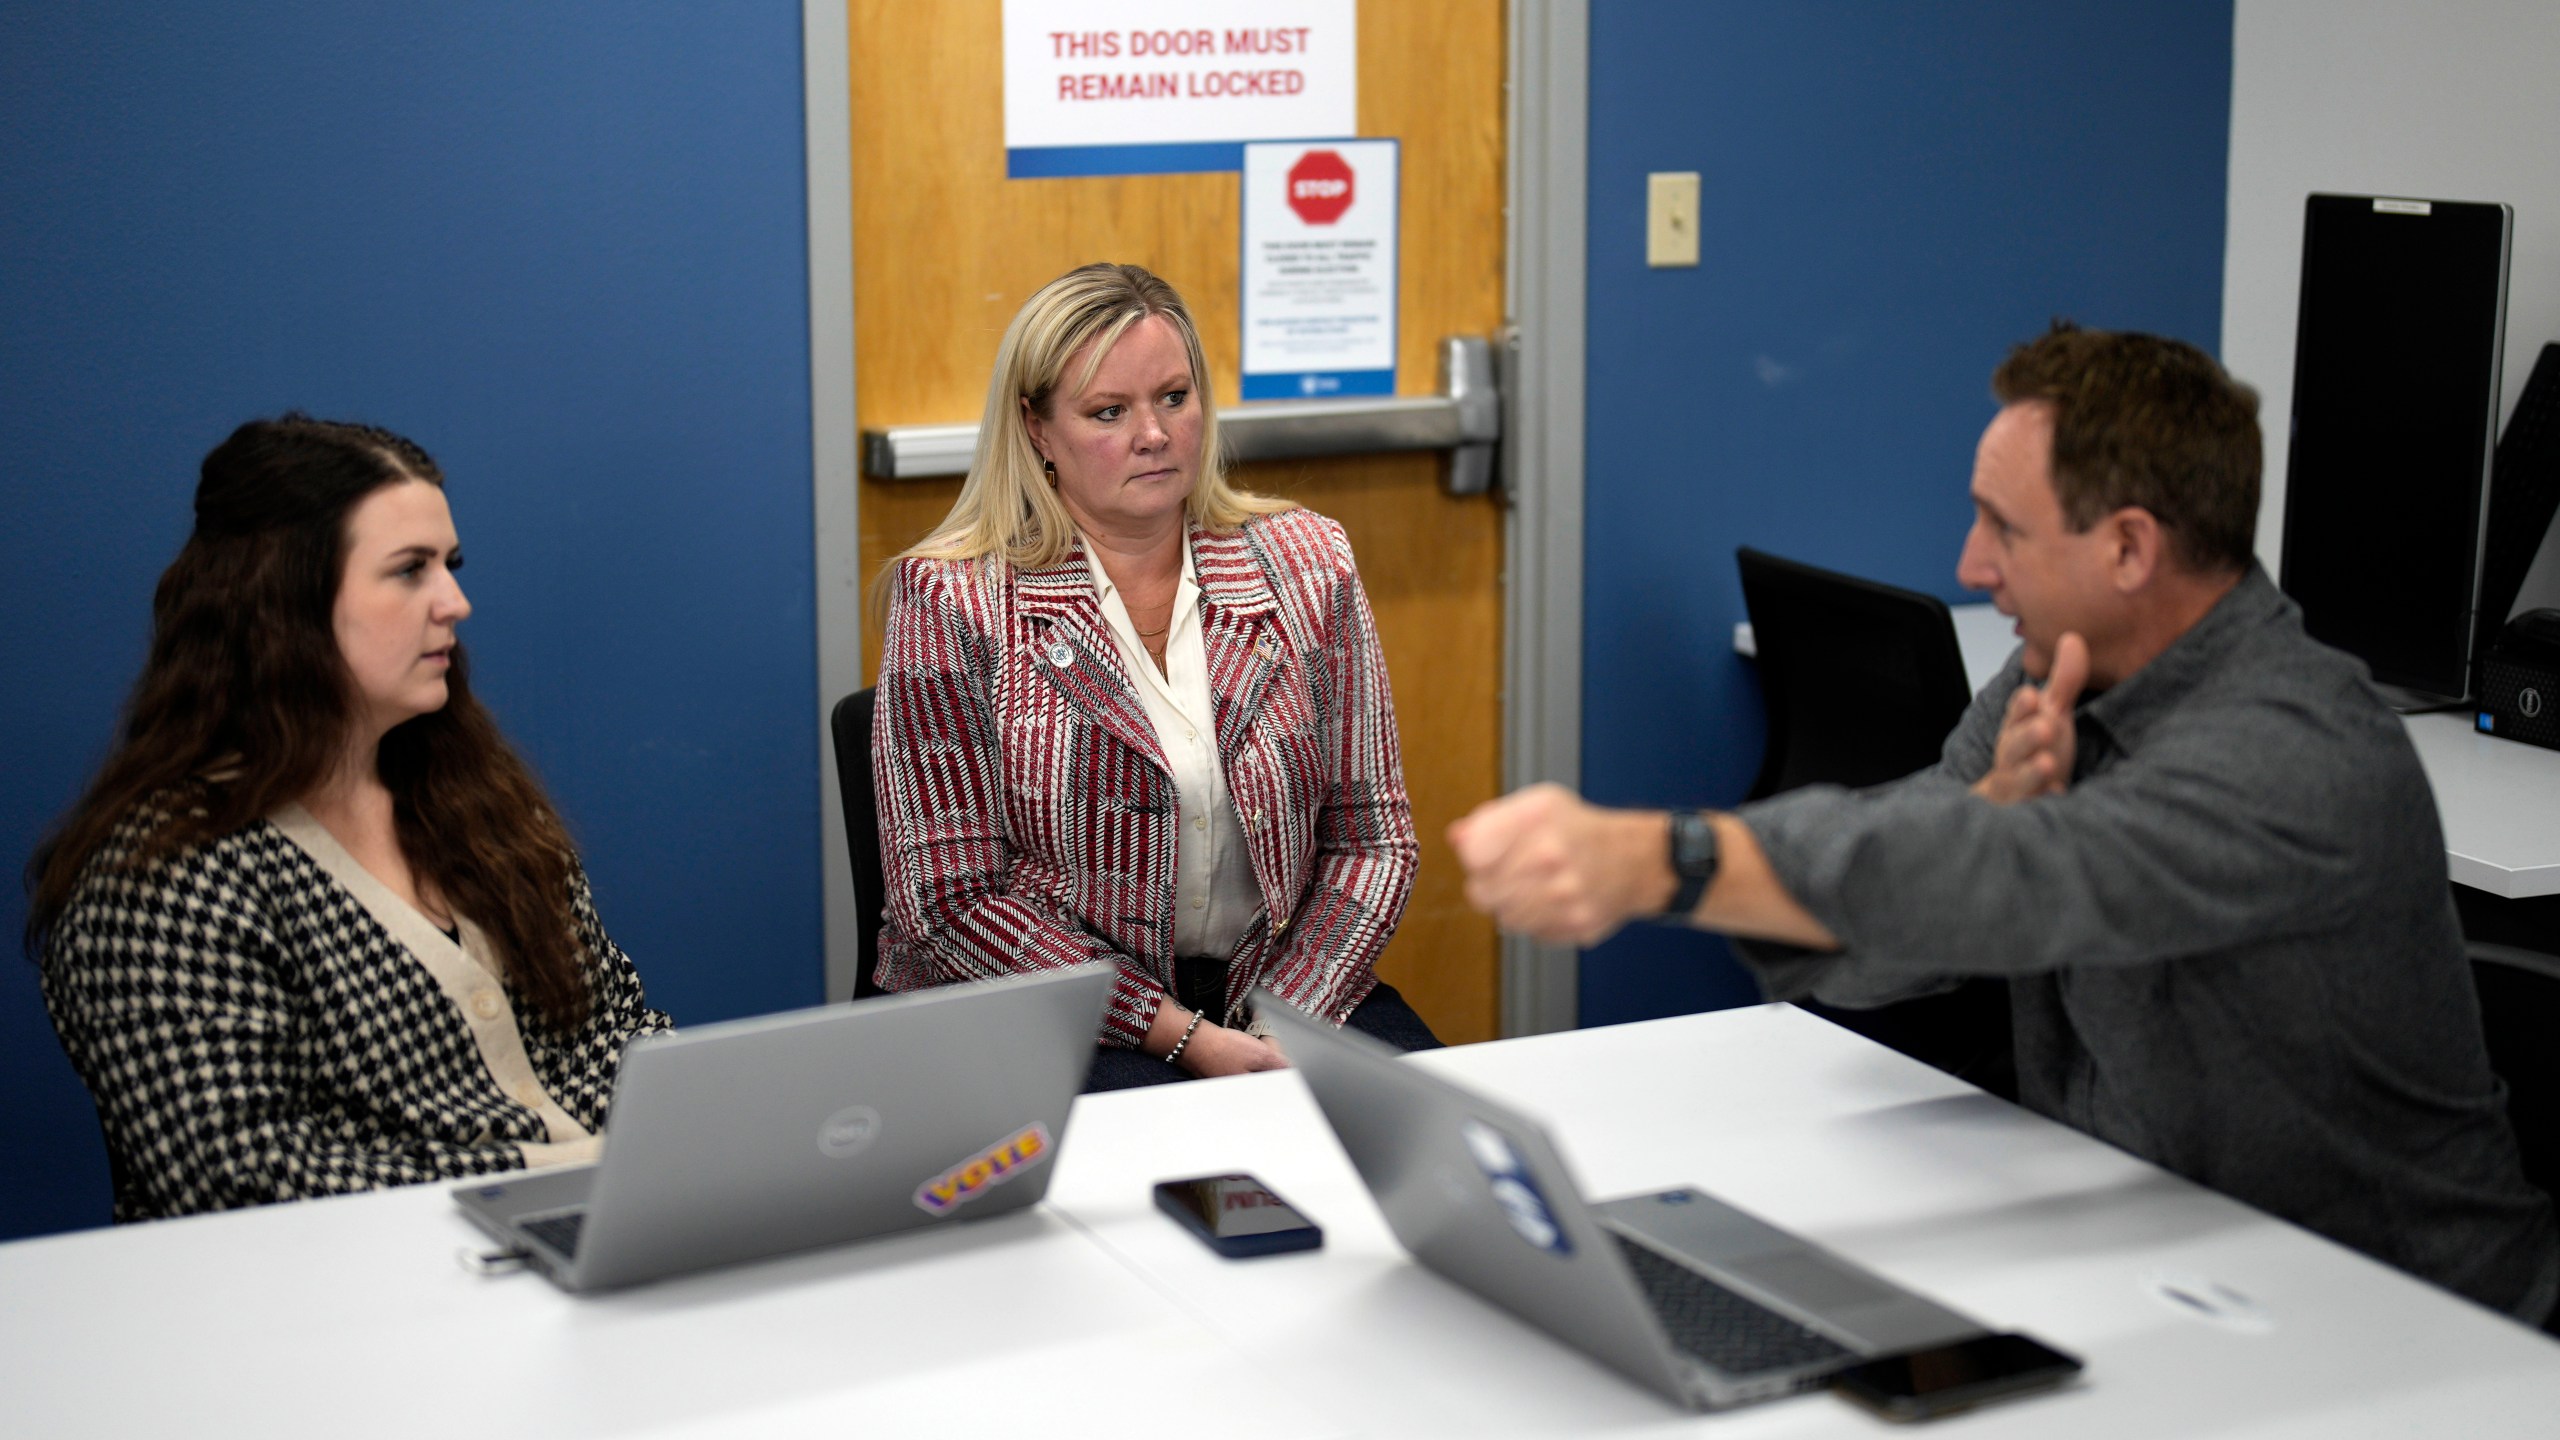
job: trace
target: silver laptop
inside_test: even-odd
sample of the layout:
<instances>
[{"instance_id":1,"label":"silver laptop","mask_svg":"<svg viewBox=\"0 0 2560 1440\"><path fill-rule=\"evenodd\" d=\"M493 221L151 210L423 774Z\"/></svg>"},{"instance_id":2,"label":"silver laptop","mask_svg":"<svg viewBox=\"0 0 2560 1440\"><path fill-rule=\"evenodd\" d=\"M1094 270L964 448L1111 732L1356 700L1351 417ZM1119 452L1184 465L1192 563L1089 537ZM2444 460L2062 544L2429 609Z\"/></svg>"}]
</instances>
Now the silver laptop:
<instances>
[{"instance_id":1,"label":"silver laptop","mask_svg":"<svg viewBox=\"0 0 2560 1440\"><path fill-rule=\"evenodd\" d=\"M1271 1024L1401 1243L1425 1266L1675 1400L1700 1409L1722 1408L1812 1388L1859 1360L1987 1333L1982 1325L1692 1187L1588 1205L1540 1124L1416 1064L1369 1037L1315 1022L1265 991L1256 996L1256 1014Z\"/></svg>"},{"instance_id":2,"label":"silver laptop","mask_svg":"<svg viewBox=\"0 0 2560 1440\"><path fill-rule=\"evenodd\" d=\"M695 1028L632 1042L614 1086L608 1145L600 1162L478 1182L453 1191L465 1215L566 1290L599 1291L757 1258L1022 1209L1044 1195L1072 1102L1087 1074L1114 970L1098 963L1035 976L943 988Z\"/></svg>"}]
</instances>

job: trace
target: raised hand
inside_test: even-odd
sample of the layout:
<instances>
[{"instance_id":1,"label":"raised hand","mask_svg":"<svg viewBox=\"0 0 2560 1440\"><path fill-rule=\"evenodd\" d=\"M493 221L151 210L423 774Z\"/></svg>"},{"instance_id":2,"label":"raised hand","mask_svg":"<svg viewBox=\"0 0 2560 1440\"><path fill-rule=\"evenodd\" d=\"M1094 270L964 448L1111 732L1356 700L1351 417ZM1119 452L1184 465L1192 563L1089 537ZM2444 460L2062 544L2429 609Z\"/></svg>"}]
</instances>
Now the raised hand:
<instances>
[{"instance_id":1,"label":"raised hand","mask_svg":"<svg viewBox=\"0 0 2560 1440\"><path fill-rule=\"evenodd\" d=\"M2043 686L2022 684L2011 697L1996 745L1992 768L1972 786L1975 793L1996 804L2011 804L2067 790L2076 755L2076 733L2072 710L2089 674L2088 646L2077 633L2066 633L2058 640L2052 665Z\"/></svg>"}]
</instances>

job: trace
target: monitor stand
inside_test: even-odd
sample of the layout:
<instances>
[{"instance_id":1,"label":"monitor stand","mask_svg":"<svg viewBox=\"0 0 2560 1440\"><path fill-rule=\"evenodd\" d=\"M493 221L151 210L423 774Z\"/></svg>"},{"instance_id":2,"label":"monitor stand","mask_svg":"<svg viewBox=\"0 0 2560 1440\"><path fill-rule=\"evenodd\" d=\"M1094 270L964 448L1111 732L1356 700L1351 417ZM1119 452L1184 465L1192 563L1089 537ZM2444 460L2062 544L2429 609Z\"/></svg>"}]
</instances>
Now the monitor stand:
<instances>
[{"instance_id":1,"label":"monitor stand","mask_svg":"<svg viewBox=\"0 0 2560 1440\"><path fill-rule=\"evenodd\" d=\"M2441 694L2375 681L2374 686L2388 705L2398 714L2407 715L2470 709L2468 697L2448 697Z\"/></svg>"}]
</instances>

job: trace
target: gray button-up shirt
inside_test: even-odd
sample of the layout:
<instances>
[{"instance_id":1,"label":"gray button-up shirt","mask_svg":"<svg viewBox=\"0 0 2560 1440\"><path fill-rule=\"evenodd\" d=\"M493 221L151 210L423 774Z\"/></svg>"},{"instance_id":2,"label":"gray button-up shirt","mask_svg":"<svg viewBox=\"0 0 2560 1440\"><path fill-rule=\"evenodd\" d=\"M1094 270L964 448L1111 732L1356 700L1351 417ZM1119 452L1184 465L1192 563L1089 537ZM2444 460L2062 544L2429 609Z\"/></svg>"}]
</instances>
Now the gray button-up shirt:
<instances>
[{"instance_id":1,"label":"gray button-up shirt","mask_svg":"<svg viewBox=\"0 0 2560 1440\"><path fill-rule=\"evenodd\" d=\"M2524 1181L2500 1088L2488 1067L2431 792L2402 725L2371 690L2361 664L2306 637L2297 608L2255 567L2207 616L2139 672L2079 705L2074 779L2067 793L2002 808L1966 788L1989 769L2006 699L2025 676L2017 656L1977 698L1932 770L1864 791L1812 786L1740 810L1789 892L1843 943L1836 957L1755 944L1737 946L1773 994L1869 1005L1978 973L2010 977L2021 1097L2031 1107L2176 1172L2537 1324L2560 1295L2560 1240L2549 1199Z\"/></svg>"}]
</instances>

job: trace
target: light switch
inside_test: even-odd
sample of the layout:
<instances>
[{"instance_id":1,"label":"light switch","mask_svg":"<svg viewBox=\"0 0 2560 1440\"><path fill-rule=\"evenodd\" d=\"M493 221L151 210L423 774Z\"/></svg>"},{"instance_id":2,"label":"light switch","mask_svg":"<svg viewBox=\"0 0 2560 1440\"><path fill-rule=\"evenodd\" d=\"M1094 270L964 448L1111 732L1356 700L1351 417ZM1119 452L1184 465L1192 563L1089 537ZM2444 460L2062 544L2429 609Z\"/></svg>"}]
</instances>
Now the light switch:
<instances>
[{"instance_id":1,"label":"light switch","mask_svg":"<svg viewBox=\"0 0 2560 1440\"><path fill-rule=\"evenodd\" d=\"M1698 266L1700 254L1698 232L1700 201L1700 175L1696 172L1652 172L1648 177L1647 264L1653 268Z\"/></svg>"}]
</instances>

